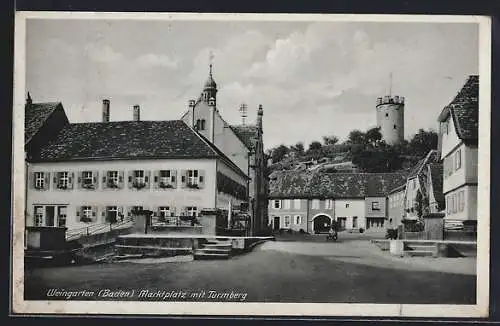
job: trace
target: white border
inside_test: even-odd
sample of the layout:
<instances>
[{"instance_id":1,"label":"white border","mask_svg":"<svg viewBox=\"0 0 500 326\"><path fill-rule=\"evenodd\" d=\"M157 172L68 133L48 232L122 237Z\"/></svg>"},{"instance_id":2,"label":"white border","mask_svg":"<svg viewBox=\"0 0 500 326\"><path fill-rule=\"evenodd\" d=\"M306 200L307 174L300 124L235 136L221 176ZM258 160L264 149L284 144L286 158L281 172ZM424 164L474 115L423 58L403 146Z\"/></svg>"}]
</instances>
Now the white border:
<instances>
[{"instance_id":1,"label":"white border","mask_svg":"<svg viewBox=\"0 0 500 326\"><path fill-rule=\"evenodd\" d=\"M281 315L298 316L423 317L487 317L489 309L489 249L490 151L491 45L491 22L489 17L472 16L414 15L292 14L211 14L189 13L111 13L77 12L17 12L15 21L14 74L13 154L13 228L12 239L13 243L11 297L11 312L22 314L56 314L60 313L91 314L219 315L247 315L270 316ZM128 20L183 20L212 21L219 20L258 21L297 21L394 22L473 23L480 24L479 56L480 94L478 180L478 221L477 290L477 305L449 305L373 304L346 304L328 303L324 304L304 303L209 303L201 302L191 303L169 302L45 301L24 301L24 261L23 257L24 245L24 206L25 202L24 149L25 55L26 27L26 19L95 19Z\"/></svg>"}]
</instances>

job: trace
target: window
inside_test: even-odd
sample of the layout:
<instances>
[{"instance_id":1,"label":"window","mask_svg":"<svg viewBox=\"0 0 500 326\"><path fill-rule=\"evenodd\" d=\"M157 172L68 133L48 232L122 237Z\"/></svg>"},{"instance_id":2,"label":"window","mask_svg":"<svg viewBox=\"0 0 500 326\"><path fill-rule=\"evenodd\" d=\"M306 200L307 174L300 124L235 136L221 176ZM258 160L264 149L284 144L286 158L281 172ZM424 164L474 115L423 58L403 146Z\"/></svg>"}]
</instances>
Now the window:
<instances>
[{"instance_id":1,"label":"window","mask_svg":"<svg viewBox=\"0 0 500 326\"><path fill-rule=\"evenodd\" d=\"M43 206L35 206L34 208L35 216L34 225L37 226L41 226L43 225L43 221L44 211Z\"/></svg>"},{"instance_id":2,"label":"window","mask_svg":"<svg viewBox=\"0 0 500 326\"><path fill-rule=\"evenodd\" d=\"M57 225L60 227L64 227L66 226L67 214L67 207L65 206L59 206L58 209Z\"/></svg>"},{"instance_id":3,"label":"window","mask_svg":"<svg viewBox=\"0 0 500 326\"><path fill-rule=\"evenodd\" d=\"M285 216L285 226L287 229L290 225L290 216Z\"/></svg>"},{"instance_id":4,"label":"window","mask_svg":"<svg viewBox=\"0 0 500 326\"><path fill-rule=\"evenodd\" d=\"M390 115L387 113L385 113L385 117L388 117Z\"/></svg>"},{"instance_id":5,"label":"window","mask_svg":"<svg viewBox=\"0 0 500 326\"><path fill-rule=\"evenodd\" d=\"M200 126L200 130L205 130L205 121L206 123L205 119L202 119L201 122Z\"/></svg>"},{"instance_id":6,"label":"window","mask_svg":"<svg viewBox=\"0 0 500 326\"><path fill-rule=\"evenodd\" d=\"M189 185L193 186L198 185L199 179L199 177L198 170L189 170L187 171L188 181L188 185Z\"/></svg>"},{"instance_id":7,"label":"window","mask_svg":"<svg viewBox=\"0 0 500 326\"><path fill-rule=\"evenodd\" d=\"M447 135L449 132L449 120L447 120L443 122L442 125L442 132Z\"/></svg>"},{"instance_id":8,"label":"window","mask_svg":"<svg viewBox=\"0 0 500 326\"><path fill-rule=\"evenodd\" d=\"M397 127L395 123L393 126L393 129L397 129Z\"/></svg>"},{"instance_id":9,"label":"window","mask_svg":"<svg viewBox=\"0 0 500 326\"><path fill-rule=\"evenodd\" d=\"M159 173L159 177L160 187L169 185L171 181L171 174L169 170L161 170Z\"/></svg>"},{"instance_id":10,"label":"window","mask_svg":"<svg viewBox=\"0 0 500 326\"><path fill-rule=\"evenodd\" d=\"M119 184L119 175L118 171L108 171L107 174L107 187L112 188L117 188Z\"/></svg>"},{"instance_id":11,"label":"window","mask_svg":"<svg viewBox=\"0 0 500 326\"><path fill-rule=\"evenodd\" d=\"M274 205L273 205L275 209L280 209L281 207L281 201L279 200L274 200Z\"/></svg>"},{"instance_id":12,"label":"window","mask_svg":"<svg viewBox=\"0 0 500 326\"><path fill-rule=\"evenodd\" d=\"M380 203L378 202L372 202L372 210L375 211L380 211Z\"/></svg>"},{"instance_id":13,"label":"window","mask_svg":"<svg viewBox=\"0 0 500 326\"><path fill-rule=\"evenodd\" d=\"M353 223L352 227L355 228L359 227L358 226L358 222L357 224L358 220L358 218L359 217L355 216L353 218Z\"/></svg>"},{"instance_id":14,"label":"window","mask_svg":"<svg viewBox=\"0 0 500 326\"><path fill-rule=\"evenodd\" d=\"M451 195L452 199L452 213L456 213L457 211L457 202L456 193Z\"/></svg>"},{"instance_id":15,"label":"window","mask_svg":"<svg viewBox=\"0 0 500 326\"><path fill-rule=\"evenodd\" d=\"M145 171L143 170L135 170L134 173L135 183L140 184L144 184L145 182Z\"/></svg>"},{"instance_id":16,"label":"window","mask_svg":"<svg viewBox=\"0 0 500 326\"><path fill-rule=\"evenodd\" d=\"M346 203L345 206L345 208L349 208L350 204L348 203Z\"/></svg>"},{"instance_id":17,"label":"window","mask_svg":"<svg viewBox=\"0 0 500 326\"><path fill-rule=\"evenodd\" d=\"M287 199L283 201L284 207L284 209L290 209L291 205L291 201Z\"/></svg>"},{"instance_id":18,"label":"window","mask_svg":"<svg viewBox=\"0 0 500 326\"><path fill-rule=\"evenodd\" d=\"M312 209L320 209L320 200L318 199L313 199L312 202Z\"/></svg>"},{"instance_id":19,"label":"window","mask_svg":"<svg viewBox=\"0 0 500 326\"><path fill-rule=\"evenodd\" d=\"M196 217L198 214L197 207L190 207L192 206L188 207L187 206L186 211L188 216L192 216Z\"/></svg>"},{"instance_id":20,"label":"window","mask_svg":"<svg viewBox=\"0 0 500 326\"><path fill-rule=\"evenodd\" d=\"M295 218L295 224L298 225L302 224L302 220L300 215L297 215Z\"/></svg>"},{"instance_id":21,"label":"window","mask_svg":"<svg viewBox=\"0 0 500 326\"><path fill-rule=\"evenodd\" d=\"M69 176L68 172L59 172L58 175L58 188L61 189L67 189L69 185Z\"/></svg>"},{"instance_id":22,"label":"window","mask_svg":"<svg viewBox=\"0 0 500 326\"><path fill-rule=\"evenodd\" d=\"M35 188L38 189L44 189L45 187L45 176L44 172L35 172Z\"/></svg>"},{"instance_id":23,"label":"window","mask_svg":"<svg viewBox=\"0 0 500 326\"><path fill-rule=\"evenodd\" d=\"M132 209L133 212L138 212L143 210L143 206L133 206Z\"/></svg>"},{"instance_id":24,"label":"window","mask_svg":"<svg viewBox=\"0 0 500 326\"><path fill-rule=\"evenodd\" d=\"M299 199L295 199L294 202L294 208L296 209L300 209L301 205L301 200Z\"/></svg>"},{"instance_id":25,"label":"window","mask_svg":"<svg viewBox=\"0 0 500 326\"><path fill-rule=\"evenodd\" d=\"M325 200L325 209L333 209L333 201L332 199L329 199Z\"/></svg>"},{"instance_id":26,"label":"window","mask_svg":"<svg viewBox=\"0 0 500 326\"><path fill-rule=\"evenodd\" d=\"M170 207L168 206L161 206L163 207L159 207L159 217L162 218L166 218L170 216Z\"/></svg>"},{"instance_id":27,"label":"window","mask_svg":"<svg viewBox=\"0 0 500 326\"><path fill-rule=\"evenodd\" d=\"M81 222L90 222L92 221L93 211L91 206L82 206L81 211L82 209L82 215L80 219Z\"/></svg>"},{"instance_id":28,"label":"window","mask_svg":"<svg viewBox=\"0 0 500 326\"><path fill-rule=\"evenodd\" d=\"M93 176L92 171L85 171L83 172L82 173L82 185L92 185L93 183Z\"/></svg>"},{"instance_id":29,"label":"window","mask_svg":"<svg viewBox=\"0 0 500 326\"><path fill-rule=\"evenodd\" d=\"M464 199L465 199L464 196L464 192L465 191L461 190L458 195L459 195L459 206L458 208L461 213L464 209L465 204Z\"/></svg>"},{"instance_id":30,"label":"window","mask_svg":"<svg viewBox=\"0 0 500 326\"><path fill-rule=\"evenodd\" d=\"M459 170L461 167L461 149L459 149L455 154L455 170Z\"/></svg>"}]
</instances>

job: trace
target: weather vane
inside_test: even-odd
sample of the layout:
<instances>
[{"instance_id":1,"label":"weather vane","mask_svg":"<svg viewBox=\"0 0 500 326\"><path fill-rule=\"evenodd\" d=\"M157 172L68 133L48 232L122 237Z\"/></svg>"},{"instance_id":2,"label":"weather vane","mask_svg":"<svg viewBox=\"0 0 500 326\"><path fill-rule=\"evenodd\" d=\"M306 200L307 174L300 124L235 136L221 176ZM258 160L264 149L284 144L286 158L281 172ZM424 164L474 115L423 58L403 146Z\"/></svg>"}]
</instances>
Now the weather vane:
<instances>
[{"instance_id":1,"label":"weather vane","mask_svg":"<svg viewBox=\"0 0 500 326\"><path fill-rule=\"evenodd\" d=\"M243 102L240 106L239 112L240 112L242 119L242 124L245 125L245 120L247 116L247 105L244 103Z\"/></svg>"}]
</instances>

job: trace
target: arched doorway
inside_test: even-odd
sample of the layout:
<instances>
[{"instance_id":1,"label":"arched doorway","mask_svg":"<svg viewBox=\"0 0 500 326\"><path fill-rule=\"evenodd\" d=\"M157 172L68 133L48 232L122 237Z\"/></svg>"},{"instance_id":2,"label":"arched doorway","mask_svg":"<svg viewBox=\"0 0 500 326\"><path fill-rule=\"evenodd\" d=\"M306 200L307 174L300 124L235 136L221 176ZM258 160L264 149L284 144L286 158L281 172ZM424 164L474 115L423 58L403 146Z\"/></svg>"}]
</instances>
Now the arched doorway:
<instances>
[{"instance_id":1,"label":"arched doorway","mask_svg":"<svg viewBox=\"0 0 500 326\"><path fill-rule=\"evenodd\" d=\"M325 214L319 214L313 218L313 229L314 233L328 233L331 223L331 217Z\"/></svg>"}]
</instances>

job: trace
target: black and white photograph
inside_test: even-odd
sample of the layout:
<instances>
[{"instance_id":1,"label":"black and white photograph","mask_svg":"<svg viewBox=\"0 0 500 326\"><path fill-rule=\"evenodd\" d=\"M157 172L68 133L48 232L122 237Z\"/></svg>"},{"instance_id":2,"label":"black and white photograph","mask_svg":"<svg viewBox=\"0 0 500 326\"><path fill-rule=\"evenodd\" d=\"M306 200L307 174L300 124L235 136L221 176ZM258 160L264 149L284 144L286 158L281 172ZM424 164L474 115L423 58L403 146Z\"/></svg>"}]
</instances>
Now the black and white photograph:
<instances>
[{"instance_id":1,"label":"black and white photograph","mask_svg":"<svg viewBox=\"0 0 500 326\"><path fill-rule=\"evenodd\" d=\"M469 16L207 14L18 12L16 18L14 96L13 248L12 291L14 311L19 313L313 315L486 317L489 299L489 257L490 27L488 18Z\"/></svg>"}]
</instances>

